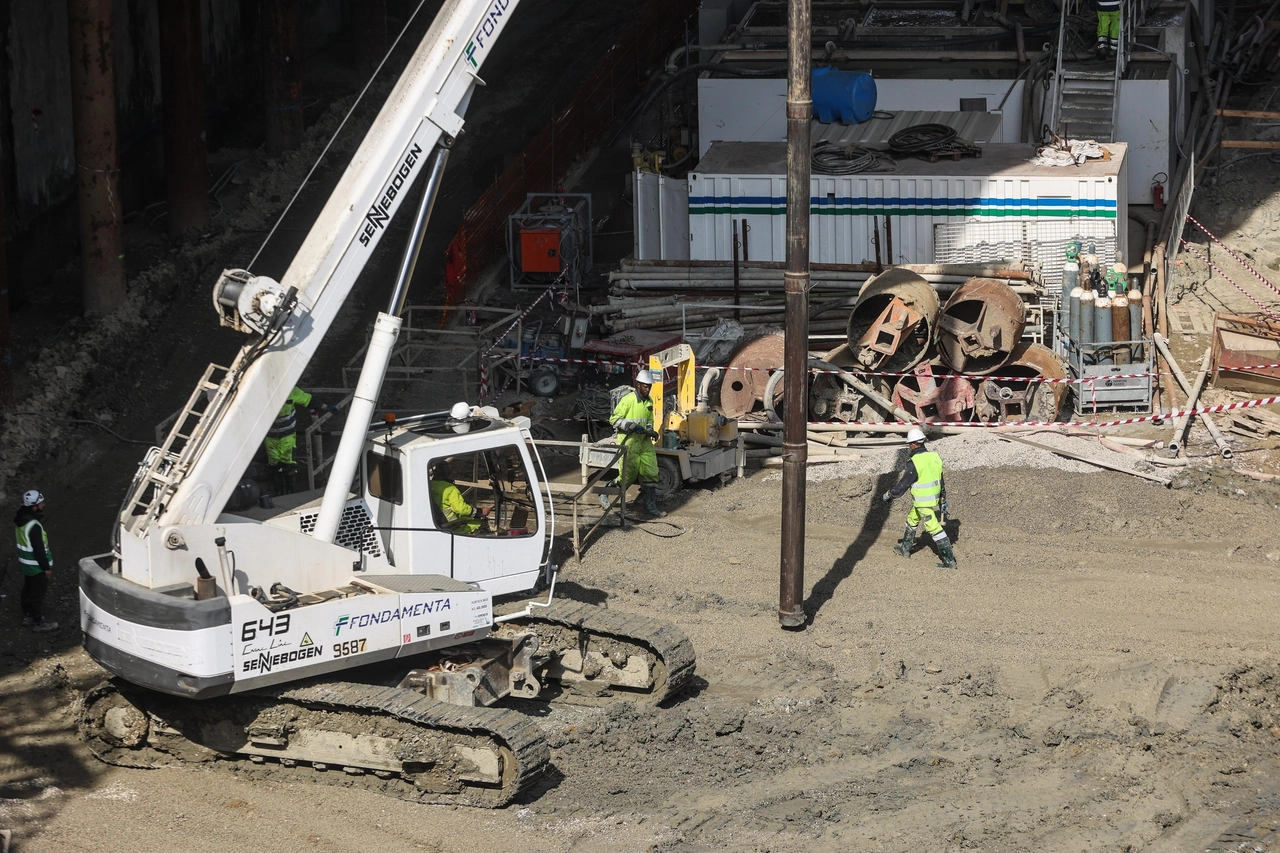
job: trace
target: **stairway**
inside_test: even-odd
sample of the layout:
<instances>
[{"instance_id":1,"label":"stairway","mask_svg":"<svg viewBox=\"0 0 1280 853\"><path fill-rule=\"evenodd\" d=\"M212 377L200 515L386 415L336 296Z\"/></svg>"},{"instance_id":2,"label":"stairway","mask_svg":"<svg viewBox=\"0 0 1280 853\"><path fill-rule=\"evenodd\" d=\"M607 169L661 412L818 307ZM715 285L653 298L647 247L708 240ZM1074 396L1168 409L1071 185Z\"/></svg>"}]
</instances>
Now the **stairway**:
<instances>
[{"instance_id":1,"label":"stairway","mask_svg":"<svg viewBox=\"0 0 1280 853\"><path fill-rule=\"evenodd\" d=\"M1119 46L1114 61L1088 61L1066 57L1066 36L1069 18L1083 7L1081 0L1063 0L1061 5L1052 118L1050 126L1060 137L1115 142L1115 129L1118 117L1119 80L1123 80L1133 45L1133 37L1141 20L1143 3L1131 1L1123 4L1120 21Z\"/></svg>"},{"instance_id":2,"label":"stairway","mask_svg":"<svg viewBox=\"0 0 1280 853\"><path fill-rule=\"evenodd\" d=\"M1118 79L1115 67L1102 71L1099 64L1070 63L1058 70L1057 102L1056 109L1057 121L1055 130L1062 138L1091 139L1101 142L1113 142L1116 119Z\"/></svg>"}]
</instances>

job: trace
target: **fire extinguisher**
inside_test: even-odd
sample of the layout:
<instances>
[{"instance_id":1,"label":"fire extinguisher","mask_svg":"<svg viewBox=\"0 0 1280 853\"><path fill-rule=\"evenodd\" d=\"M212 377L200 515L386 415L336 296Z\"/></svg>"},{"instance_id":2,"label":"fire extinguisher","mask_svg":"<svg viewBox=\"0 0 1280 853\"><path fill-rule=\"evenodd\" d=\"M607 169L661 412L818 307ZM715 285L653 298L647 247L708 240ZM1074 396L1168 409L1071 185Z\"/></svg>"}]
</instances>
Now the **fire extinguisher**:
<instances>
[{"instance_id":1,"label":"fire extinguisher","mask_svg":"<svg viewBox=\"0 0 1280 853\"><path fill-rule=\"evenodd\" d=\"M1162 211L1165 205L1163 181L1167 180L1167 174L1163 172L1159 172L1153 177L1152 188L1154 210L1158 211Z\"/></svg>"}]
</instances>

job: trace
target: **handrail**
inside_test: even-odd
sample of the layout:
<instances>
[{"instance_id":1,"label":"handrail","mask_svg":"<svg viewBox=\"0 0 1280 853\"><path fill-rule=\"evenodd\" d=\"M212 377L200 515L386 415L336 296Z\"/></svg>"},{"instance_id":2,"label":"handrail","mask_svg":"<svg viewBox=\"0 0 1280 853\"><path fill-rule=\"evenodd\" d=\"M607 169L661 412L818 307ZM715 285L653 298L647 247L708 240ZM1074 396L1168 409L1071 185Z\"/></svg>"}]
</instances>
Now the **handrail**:
<instances>
[{"instance_id":1,"label":"handrail","mask_svg":"<svg viewBox=\"0 0 1280 853\"><path fill-rule=\"evenodd\" d=\"M581 542L591 535L607 517L612 508L606 508L600 518L584 535L580 533L578 521L578 510L580 498L601 480L607 471L614 467L618 460L626 451L626 445L619 445L608 464L589 477L587 483L571 499L573 507L574 547L574 554L576 562L581 564ZM625 484L620 490L620 498L618 505L621 526L625 529L626 517L625 509L626 499L626 489Z\"/></svg>"}]
</instances>

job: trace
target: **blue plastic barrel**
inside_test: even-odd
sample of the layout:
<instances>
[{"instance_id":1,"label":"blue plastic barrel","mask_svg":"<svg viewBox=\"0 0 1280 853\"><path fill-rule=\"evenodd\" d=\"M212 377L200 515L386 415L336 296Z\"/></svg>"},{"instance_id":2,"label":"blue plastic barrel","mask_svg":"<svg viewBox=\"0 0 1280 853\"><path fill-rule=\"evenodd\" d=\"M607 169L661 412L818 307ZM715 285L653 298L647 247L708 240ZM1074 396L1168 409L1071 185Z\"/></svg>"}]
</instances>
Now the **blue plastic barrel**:
<instances>
[{"instance_id":1,"label":"blue plastic barrel","mask_svg":"<svg viewBox=\"0 0 1280 853\"><path fill-rule=\"evenodd\" d=\"M839 121L846 124L856 124L870 119L876 107L877 93L875 81L869 73L839 70L833 66L813 70L811 79L813 108L815 116L824 123Z\"/></svg>"}]
</instances>

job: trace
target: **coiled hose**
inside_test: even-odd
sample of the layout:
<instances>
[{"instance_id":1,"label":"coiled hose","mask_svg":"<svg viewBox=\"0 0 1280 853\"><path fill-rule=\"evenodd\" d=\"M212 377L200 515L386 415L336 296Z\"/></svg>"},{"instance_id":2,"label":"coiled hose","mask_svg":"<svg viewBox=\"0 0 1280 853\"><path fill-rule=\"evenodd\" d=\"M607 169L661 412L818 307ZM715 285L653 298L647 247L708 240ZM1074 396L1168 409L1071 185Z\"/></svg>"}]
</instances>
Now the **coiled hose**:
<instances>
[{"instance_id":1,"label":"coiled hose","mask_svg":"<svg viewBox=\"0 0 1280 853\"><path fill-rule=\"evenodd\" d=\"M896 167L892 159L884 152L855 145L842 146L828 141L822 141L813 146L811 157L811 167L814 174L833 175L850 175L867 172L883 172L894 171Z\"/></svg>"}]
</instances>

